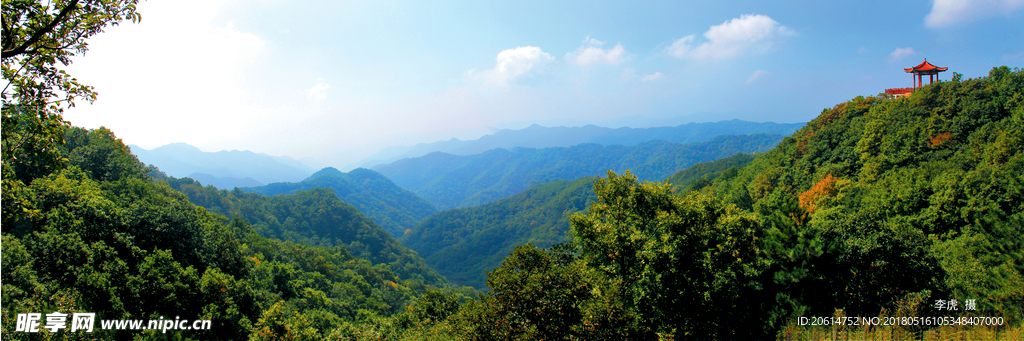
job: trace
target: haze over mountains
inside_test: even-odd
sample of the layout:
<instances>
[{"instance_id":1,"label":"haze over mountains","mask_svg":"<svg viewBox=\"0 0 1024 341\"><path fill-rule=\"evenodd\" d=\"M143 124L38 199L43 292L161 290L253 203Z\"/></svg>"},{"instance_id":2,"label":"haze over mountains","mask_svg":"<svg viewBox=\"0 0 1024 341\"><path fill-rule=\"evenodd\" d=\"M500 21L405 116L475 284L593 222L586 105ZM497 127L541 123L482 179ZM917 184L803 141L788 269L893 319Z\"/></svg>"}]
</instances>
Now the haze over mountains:
<instances>
[{"instance_id":1,"label":"haze over mountains","mask_svg":"<svg viewBox=\"0 0 1024 341\"><path fill-rule=\"evenodd\" d=\"M518 147L530 148L567 147L585 143L592 143L605 146L614 145L630 146L653 140L660 140L677 143L690 143L706 141L721 135L766 134L790 135L805 124L803 123L752 122L737 120L716 122L684 124L672 127L633 128L625 127L616 129L589 125L578 127L545 127L535 124L523 129L515 130L501 130L474 140L463 141L455 139L430 143L421 143L413 146L393 147L386 148L356 164L356 167L372 168L378 165L390 163L405 158L419 157L434 152L442 152L455 155L472 155L498 148L510 149Z\"/></svg>"},{"instance_id":2,"label":"haze over mountains","mask_svg":"<svg viewBox=\"0 0 1024 341\"><path fill-rule=\"evenodd\" d=\"M481 205L514 195L535 185L558 180L573 180L581 177L602 175L609 170L620 172L630 170L642 179L661 182L677 171L696 163L710 161L740 153L751 153L767 151L779 143L784 136L760 134L756 135L734 135L720 136L706 142L682 144L656 140L632 146L615 145L581 144L570 147L495 149L479 154L463 156L437 152L421 157L402 160L373 168L393 181L430 202L440 210Z\"/></svg>"},{"instance_id":3,"label":"haze over mountains","mask_svg":"<svg viewBox=\"0 0 1024 341\"><path fill-rule=\"evenodd\" d=\"M129 146L142 163L155 165L169 176L178 177L190 177L200 181L206 185L213 185L219 188L248 187L277 182L301 181L315 171L311 167L288 157L278 157L246 151L234 150L230 151L206 152L185 143L174 143L148 150L133 145Z\"/></svg>"},{"instance_id":4,"label":"haze over mountains","mask_svg":"<svg viewBox=\"0 0 1024 341\"><path fill-rule=\"evenodd\" d=\"M442 152L454 155L473 155L496 149L566 147L589 143L605 146L619 145L631 146L654 140L660 140L676 143L689 143L706 141L721 135L766 134L788 135L800 128L804 123L761 123L732 120L712 123L692 123L671 127L639 128L608 128L591 125L579 127L546 127L534 125L518 130L504 129L475 140L462 141L455 139L402 147L397 146L385 148L367 159L340 169L345 172L360 167L369 168L407 158L419 157L435 152ZM299 182L314 173L315 169L307 164L287 156L274 156L248 151L228 151L206 152L185 143L173 143L149 150L133 145L129 146L142 163L155 165L169 176L178 177L190 177L204 184L226 189L237 187L256 187L277 182Z\"/></svg>"}]
</instances>

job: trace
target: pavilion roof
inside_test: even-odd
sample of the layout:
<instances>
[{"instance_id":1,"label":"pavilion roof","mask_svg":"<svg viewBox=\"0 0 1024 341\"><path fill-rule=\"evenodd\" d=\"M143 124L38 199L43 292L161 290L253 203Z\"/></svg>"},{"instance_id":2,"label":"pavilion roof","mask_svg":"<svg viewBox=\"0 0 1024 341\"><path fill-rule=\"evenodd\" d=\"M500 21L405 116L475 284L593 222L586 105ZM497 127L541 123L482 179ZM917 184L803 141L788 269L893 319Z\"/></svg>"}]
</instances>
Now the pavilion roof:
<instances>
[{"instance_id":1,"label":"pavilion roof","mask_svg":"<svg viewBox=\"0 0 1024 341\"><path fill-rule=\"evenodd\" d=\"M929 73L933 73L942 72L948 70L948 67L938 67L931 64L925 59L922 63L918 65L911 68L903 69L908 73L922 73L920 72Z\"/></svg>"}]
</instances>

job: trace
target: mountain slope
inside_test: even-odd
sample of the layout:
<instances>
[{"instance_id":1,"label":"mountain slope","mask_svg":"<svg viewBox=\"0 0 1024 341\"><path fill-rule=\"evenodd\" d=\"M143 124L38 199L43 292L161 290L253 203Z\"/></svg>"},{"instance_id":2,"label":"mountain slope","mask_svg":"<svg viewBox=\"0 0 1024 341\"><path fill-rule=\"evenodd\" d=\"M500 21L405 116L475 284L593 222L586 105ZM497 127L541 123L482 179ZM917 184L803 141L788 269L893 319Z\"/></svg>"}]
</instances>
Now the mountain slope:
<instances>
[{"instance_id":1,"label":"mountain slope","mask_svg":"<svg viewBox=\"0 0 1024 341\"><path fill-rule=\"evenodd\" d=\"M770 262L764 273L763 288L777 326L792 320L793 316L831 314L836 307L845 307L848 316L877 313L881 308L894 309L921 302L926 305L937 300L975 300L978 316L1001 316L1019 322L1024 316L1024 193L1024 69L994 68L988 77L962 81L957 74L952 81L924 86L905 98L859 97L823 111L820 116L768 153L762 154L743 168L722 175L692 188L709 192L758 214L764 222L761 246Z\"/></svg>"},{"instance_id":2,"label":"mountain slope","mask_svg":"<svg viewBox=\"0 0 1024 341\"><path fill-rule=\"evenodd\" d=\"M261 237L244 219L230 219L193 204L187 196L146 174L163 174L145 166L107 129L64 128L59 162L26 163L5 157L3 161L2 265L2 332L5 339L67 337L48 333L33 334L16 331L16 316L27 313L84 311L96 314L95 319L143 319L180 315L184 318L210 321L207 329L174 330L165 338L209 340L282 339L299 331L289 326L312 326L301 330L304 339L324 339L335 329L368 316L388 316L406 311L427 289L426 284L447 286L438 274L417 269L415 262L383 264L354 256L345 246L311 246ZM347 214L350 220L370 229L360 232L386 240L388 235L335 197L327 189L313 201L292 200L309 206L277 206L294 213L291 224ZM108 329L95 325L88 339L159 339L158 331ZM194 188L203 198L250 208L245 201L233 201L211 187ZM349 244L354 250L373 249L367 237L365 245ZM13 132L30 133L23 125L14 125ZM275 215L265 214L254 221L278 219ZM19 146L18 152L33 153L32 146ZM401 250L392 238L393 250ZM262 208L257 213L276 213ZM415 257L407 248L403 253ZM412 274L408 278L395 273Z\"/></svg>"},{"instance_id":3,"label":"mountain slope","mask_svg":"<svg viewBox=\"0 0 1024 341\"><path fill-rule=\"evenodd\" d=\"M313 169L299 162L286 157L277 157L245 151L234 151L205 152L185 143L173 143L150 150L146 150L136 146L130 146L132 151L142 163L154 165L169 176L178 177L190 177L197 173L204 173L207 180L213 180L220 185L215 187L230 189L235 183L244 183L248 177L262 184L289 181L299 181L313 173Z\"/></svg>"},{"instance_id":4,"label":"mountain slope","mask_svg":"<svg viewBox=\"0 0 1024 341\"><path fill-rule=\"evenodd\" d=\"M530 243L544 247L567 240L568 214L583 210L596 198L592 189L594 178L582 178L572 181L561 181L531 188L519 194L480 206L444 211L429 218L399 240L423 257L430 266L453 282L481 289L485 289L486 271L501 265L502 258L519 245Z\"/></svg>"},{"instance_id":5,"label":"mountain slope","mask_svg":"<svg viewBox=\"0 0 1024 341\"><path fill-rule=\"evenodd\" d=\"M377 166L376 170L404 188L408 189L442 209L473 206L491 202L516 194L535 184L558 180L567 180L604 174L608 170L623 172L628 169L641 178L660 181L678 171L696 163L718 159L736 154L766 151L777 144L783 137L778 135L718 136L707 143L681 144L662 141L652 141L633 146L585 144L575 146L536 149L518 148L512 150L498 149L475 155L465 156L437 153L418 158L401 160L392 164Z\"/></svg>"},{"instance_id":6,"label":"mountain slope","mask_svg":"<svg viewBox=\"0 0 1024 341\"><path fill-rule=\"evenodd\" d=\"M243 191L257 193L268 196L294 193L301 190L310 190L317 187L330 188L343 201L354 206L361 212L372 219L394 237L398 237L418 224L424 219L438 212L431 204L409 191L397 186L384 176L374 171L361 168L345 173L329 166L317 172L301 182L287 183L283 182L270 184L260 187L242 188Z\"/></svg>"},{"instance_id":7,"label":"mountain slope","mask_svg":"<svg viewBox=\"0 0 1024 341\"><path fill-rule=\"evenodd\" d=\"M329 247L342 246L356 257L366 259L375 265L388 264L396 274L404 279L416 279L430 285L445 285L445 279L427 266L422 258L400 243L371 219L360 213L357 208L340 200L330 188L316 187L306 191L298 190L293 193L268 196L255 193L246 193L237 188L231 191L218 190L211 186L204 187L190 178L171 178L167 180L171 187L187 195L192 202L212 212L233 217L239 217L251 223L254 230L265 237L312 245L320 245Z\"/></svg>"},{"instance_id":8,"label":"mountain slope","mask_svg":"<svg viewBox=\"0 0 1024 341\"><path fill-rule=\"evenodd\" d=\"M846 322L876 317L893 324L838 330L856 338L952 339L970 335L989 335L995 339L1018 339L1024 319L1024 90L1024 70L999 67L983 78L964 80L956 73L950 81L923 86L906 97L858 97L822 112L815 120L768 152L748 162L741 159L699 167L672 178L693 190L676 192L666 183L641 183L635 176L611 174L594 182L598 200L570 220L572 242L543 250L530 245L517 247L486 279L491 291L464 305L448 325L462 338L553 338L573 332L583 339L657 339L667 333L694 339L812 339L838 332L835 325L808 325L802 317L847 317ZM989 317L1002 327L977 323Z\"/></svg>"},{"instance_id":9,"label":"mountain slope","mask_svg":"<svg viewBox=\"0 0 1024 341\"><path fill-rule=\"evenodd\" d=\"M741 169L756 158L750 154L737 154L733 156L713 161L696 164L678 172L667 179L666 181L673 185L673 190L677 192L687 192L694 189L703 188L707 186L717 177L729 177L733 176Z\"/></svg>"},{"instance_id":10,"label":"mountain slope","mask_svg":"<svg viewBox=\"0 0 1024 341\"><path fill-rule=\"evenodd\" d=\"M380 164L386 164L405 158L419 157L435 152L442 152L455 155L472 155L495 149L566 147L587 143L594 143L607 146L614 145L634 145L654 140L661 140L676 143L692 143L708 141L717 136L724 135L738 135L761 134L788 135L802 127L804 123L778 123L768 122L760 123L735 120L708 123L690 123L672 127L638 128L608 128L591 125L579 127L546 127L535 125L519 130L501 130L493 134L486 135L476 140L463 141L456 139L431 143L423 143L408 147L392 147L381 151L363 161L361 167L373 167Z\"/></svg>"}]
</instances>

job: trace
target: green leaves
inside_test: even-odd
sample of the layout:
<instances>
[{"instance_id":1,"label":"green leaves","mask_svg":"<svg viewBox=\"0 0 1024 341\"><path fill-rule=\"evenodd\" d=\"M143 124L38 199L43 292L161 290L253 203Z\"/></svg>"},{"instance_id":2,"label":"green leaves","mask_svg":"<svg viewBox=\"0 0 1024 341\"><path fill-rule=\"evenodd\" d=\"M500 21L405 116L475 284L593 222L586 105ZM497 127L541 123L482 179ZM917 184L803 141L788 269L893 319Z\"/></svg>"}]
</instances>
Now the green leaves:
<instances>
[{"instance_id":1,"label":"green leaves","mask_svg":"<svg viewBox=\"0 0 1024 341\"><path fill-rule=\"evenodd\" d=\"M639 183L630 173L620 176L610 172L608 179L597 180L595 187L599 200L586 213L572 216L572 233L581 250L581 257L588 266L599 270L606 278L594 284L602 291L622 295L605 299L622 300L622 307L631 315L635 315L637 329L631 333L673 332L677 335L732 336L745 331L730 325L729 319L748 313L733 309L746 291L758 289L751 282L759 275L761 254L756 244L756 230L759 224L752 214L737 209L705 194L694 193L682 198L672 195L670 185L654 183Z\"/></svg>"},{"instance_id":2,"label":"green leaves","mask_svg":"<svg viewBox=\"0 0 1024 341\"><path fill-rule=\"evenodd\" d=\"M91 87L81 84L60 68L70 64L72 55L85 53L87 49L86 39L100 32L109 24L117 24L120 20L129 19L137 22L141 18L135 11L136 0L66 0L50 1L4 0L2 10L2 57L0 72L7 83L2 91L2 121L0 125L2 145L2 181L4 225L8 226L33 213L24 192L24 185L63 166L65 160L59 150L64 142L64 132L69 126L61 116L65 107L74 107L76 99L95 100L96 94Z\"/></svg>"},{"instance_id":3,"label":"green leaves","mask_svg":"<svg viewBox=\"0 0 1024 341\"><path fill-rule=\"evenodd\" d=\"M3 0L2 77L9 82L4 88L2 95L3 117L3 156L5 167L22 163L15 158L20 154L38 156L60 145L62 140L58 130L67 126L61 115L65 107L74 107L76 99L95 100L96 94L91 87L80 83L60 68L71 63L71 56L87 52L86 39L100 32L108 25L116 25L122 20L129 19L136 23L142 17L134 11L137 0L71 0L49 1ZM50 155L47 159L56 161L58 156Z\"/></svg>"}]
</instances>

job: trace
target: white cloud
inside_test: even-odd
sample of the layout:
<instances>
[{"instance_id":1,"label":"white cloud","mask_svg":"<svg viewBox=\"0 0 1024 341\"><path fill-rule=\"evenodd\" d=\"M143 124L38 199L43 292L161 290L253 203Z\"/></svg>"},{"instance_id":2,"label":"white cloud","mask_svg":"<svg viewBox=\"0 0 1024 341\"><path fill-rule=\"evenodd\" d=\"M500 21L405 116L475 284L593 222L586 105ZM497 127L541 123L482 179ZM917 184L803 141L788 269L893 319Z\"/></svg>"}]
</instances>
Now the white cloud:
<instances>
[{"instance_id":1,"label":"white cloud","mask_svg":"<svg viewBox=\"0 0 1024 341\"><path fill-rule=\"evenodd\" d=\"M319 78L315 81L318 83L308 90L308 98L311 99L321 101L326 99L327 95L326 91L330 88L330 85L324 82L322 78Z\"/></svg>"},{"instance_id":2,"label":"white cloud","mask_svg":"<svg viewBox=\"0 0 1024 341\"><path fill-rule=\"evenodd\" d=\"M762 76L771 74L769 72L765 70L756 70L756 71L752 73L749 77L746 82L746 84L750 84Z\"/></svg>"},{"instance_id":3,"label":"white cloud","mask_svg":"<svg viewBox=\"0 0 1024 341\"><path fill-rule=\"evenodd\" d=\"M697 46L693 46L695 35L688 35L679 39L665 50L669 54L678 57L691 57L701 60L727 58L735 56L748 49L754 48L767 49L774 47L782 37L794 35L795 31L781 25L770 17L763 15L742 15L741 17L732 19L719 25L711 26L708 31L703 34L707 41Z\"/></svg>"},{"instance_id":4,"label":"white cloud","mask_svg":"<svg viewBox=\"0 0 1024 341\"><path fill-rule=\"evenodd\" d=\"M890 55L890 57L894 60L899 60L907 56L913 55L916 54L916 50L915 52L914 49L910 47L905 47L907 48L896 48Z\"/></svg>"},{"instance_id":5,"label":"white cloud","mask_svg":"<svg viewBox=\"0 0 1024 341\"><path fill-rule=\"evenodd\" d=\"M246 134L271 113L260 105L247 86L253 74L253 67L261 61L267 45L262 37L235 27L231 21L218 18L225 1L181 0L168 2L152 1L138 4L144 19L139 24L125 23L111 27L89 40L90 52L68 67L68 71L82 82L96 87L99 97L92 106L84 102L67 113L66 117L76 125L93 128L102 125L112 129L128 142L153 147L167 143L186 140L196 145L236 139ZM246 113L248 119L240 120L237 113ZM226 132L223 127L234 127Z\"/></svg>"},{"instance_id":6,"label":"white cloud","mask_svg":"<svg viewBox=\"0 0 1024 341\"><path fill-rule=\"evenodd\" d=\"M566 54L566 59L570 60L578 65L585 66L589 66L597 64L601 64L616 65L622 62L626 56L624 48L619 44L612 48L607 50L600 48L605 43L589 37L586 37L582 46L581 46L574 51Z\"/></svg>"},{"instance_id":7,"label":"white cloud","mask_svg":"<svg viewBox=\"0 0 1024 341\"><path fill-rule=\"evenodd\" d=\"M695 37L695 36L691 34L677 40L669 47L666 50L669 54L678 57L682 57L691 54L693 50L691 44Z\"/></svg>"},{"instance_id":8,"label":"white cloud","mask_svg":"<svg viewBox=\"0 0 1024 341\"><path fill-rule=\"evenodd\" d=\"M496 56L496 64L494 68L478 73L474 73L475 69L467 71L467 76L475 80L482 81L485 85L494 86L505 86L512 80L527 73L536 67L547 63L555 59L552 56L542 51L539 47L529 46L525 46L512 49L503 50Z\"/></svg>"},{"instance_id":9,"label":"white cloud","mask_svg":"<svg viewBox=\"0 0 1024 341\"><path fill-rule=\"evenodd\" d=\"M659 72L655 72L654 74L648 75L642 78L641 77L641 81L653 81L659 79L663 77L663 74Z\"/></svg>"},{"instance_id":10,"label":"white cloud","mask_svg":"<svg viewBox=\"0 0 1024 341\"><path fill-rule=\"evenodd\" d=\"M966 22L986 17L1005 15L1007 16L1016 11L1024 8L1024 0L934 0L932 11L925 18L925 26L932 28L936 28L949 26L957 23Z\"/></svg>"}]
</instances>

